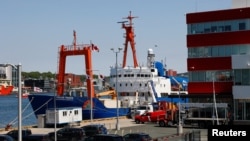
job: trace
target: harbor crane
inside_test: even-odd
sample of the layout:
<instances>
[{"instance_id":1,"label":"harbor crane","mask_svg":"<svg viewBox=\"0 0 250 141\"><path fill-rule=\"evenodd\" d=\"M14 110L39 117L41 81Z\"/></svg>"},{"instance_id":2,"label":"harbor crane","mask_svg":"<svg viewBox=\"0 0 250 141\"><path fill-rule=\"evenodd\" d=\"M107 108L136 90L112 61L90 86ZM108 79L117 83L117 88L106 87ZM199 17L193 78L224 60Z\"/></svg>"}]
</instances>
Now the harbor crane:
<instances>
[{"instance_id":1,"label":"harbor crane","mask_svg":"<svg viewBox=\"0 0 250 141\"><path fill-rule=\"evenodd\" d=\"M92 60L92 50L96 50L99 51L98 47L95 45L91 43L92 44L77 44L76 41L76 33L77 32L73 31L74 40L73 41L73 45L61 45L59 48L59 58L58 65L57 88L57 94L60 96L62 96L64 92L65 73L66 61L66 57L70 56L83 55L85 56L85 63L86 75L87 75L89 79L87 79L87 89L88 97L94 97L94 87L91 81L93 79Z\"/></svg>"}]
</instances>

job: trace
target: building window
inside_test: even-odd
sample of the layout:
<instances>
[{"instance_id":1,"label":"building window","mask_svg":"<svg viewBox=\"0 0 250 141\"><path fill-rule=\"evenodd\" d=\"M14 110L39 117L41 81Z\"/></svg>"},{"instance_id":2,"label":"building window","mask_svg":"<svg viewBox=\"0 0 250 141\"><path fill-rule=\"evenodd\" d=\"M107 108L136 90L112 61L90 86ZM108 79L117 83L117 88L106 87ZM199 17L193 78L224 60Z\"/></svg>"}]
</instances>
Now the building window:
<instances>
[{"instance_id":1,"label":"building window","mask_svg":"<svg viewBox=\"0 0 250 141\"><path fill-rule=\"evenodd\" d=\"M207 82L218 81L216 82L223 81L233 81L233 71L229 70L220 70L218 71L203 71L189 72L189 82Z\"/></svg>"},{"instance_id":2,"label":"building window","mask_svg":"<svg viewBox=\"0 0 250 141\"><path fill-rule=\"evenodd\" d=\"M222 57L234 55L249 54L250 54L250 44L246 44L242 45L231 45L213 46L208 46L204 47L202 46L200 47L188 48L188 58L198 58L215 57Z\"/></svg>"},{"instance_id":3,"label":"building window","mask_svg":"<svg viewBox=\"0 0 250 141\"><path fill-rule=\"evenodd\" d=\"M217 27L216 26L212 26L211 28L211 32L217 32Z\"/></svg>"},{"instance_id":4,"label":"building window","mask_svg":"<svg viewBox=\"0 0 250 141\"><path fill-rule=\"evenodd\" d=\"M246 28L246 24L244 23L239 23L239 30L245 30Z\"/></svg>"},{"instance_id":5,"label":"building window","mask_svg":"<svg viewBox=\"0 0 250 141\"><path fill-rule=\"evenodd\" d=\"M206 22L200 23L188 24L188 29L187 29L188 34L204 34L218 32L224 32L235 31L246 30L250 30L250 26L249 28L248 25L250 21L249 19L240 19L242 20L236 19L238 20L228 20L224 21Z\"/></svg>"},{"instance_id":6,"label":"building window","mask_svg":"<svg viewBox=\"0 0 250 141\"><path fill-rule=\"evenodd\" d=\"M225 31L231 31L231 26L230 25L226 25L225 27Z\"/></svg>"}]
</instances>

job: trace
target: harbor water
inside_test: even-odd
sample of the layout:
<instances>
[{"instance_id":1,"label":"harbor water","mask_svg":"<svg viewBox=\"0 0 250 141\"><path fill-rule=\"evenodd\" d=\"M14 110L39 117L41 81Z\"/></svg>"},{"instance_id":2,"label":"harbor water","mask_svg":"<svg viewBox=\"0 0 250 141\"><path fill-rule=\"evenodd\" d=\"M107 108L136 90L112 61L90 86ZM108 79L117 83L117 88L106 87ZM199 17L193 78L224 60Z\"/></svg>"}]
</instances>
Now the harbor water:
<instances>
[{"instance_id":1,"label":"harbor water","mask_svg":"<svg viewBox=\"0 0 250 141\"><path fill-rule=\"evenodd\" d=\"M5 127L7 124L11 124L13 128L14 127L18 127L18 104L18 98L16 94L10 94L12 95L4 96L0 96L0 128L5 128ZM28 99L29 98L22 98L22 126L33 125L37 125L37 120L35 116L32 108Z\"/></svg>"}]
</instances>

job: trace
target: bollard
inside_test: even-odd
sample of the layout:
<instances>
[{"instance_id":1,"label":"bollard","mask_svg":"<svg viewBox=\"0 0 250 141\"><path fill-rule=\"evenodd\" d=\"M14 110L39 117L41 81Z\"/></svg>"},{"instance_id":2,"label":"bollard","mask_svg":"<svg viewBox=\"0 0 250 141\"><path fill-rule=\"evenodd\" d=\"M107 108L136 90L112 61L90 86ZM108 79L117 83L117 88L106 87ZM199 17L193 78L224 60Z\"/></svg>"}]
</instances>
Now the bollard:
<instances>
[{"instance_id":1,"label":"bollard","mask_svg":"<svg viewBox=\"0 0 250 141\"><path fill-rule=\"evenodd\" d=\"M179 135L183 134L183 126L180 124L178 124L177 127L177 135Z\"/></svg>"}]
</instances>

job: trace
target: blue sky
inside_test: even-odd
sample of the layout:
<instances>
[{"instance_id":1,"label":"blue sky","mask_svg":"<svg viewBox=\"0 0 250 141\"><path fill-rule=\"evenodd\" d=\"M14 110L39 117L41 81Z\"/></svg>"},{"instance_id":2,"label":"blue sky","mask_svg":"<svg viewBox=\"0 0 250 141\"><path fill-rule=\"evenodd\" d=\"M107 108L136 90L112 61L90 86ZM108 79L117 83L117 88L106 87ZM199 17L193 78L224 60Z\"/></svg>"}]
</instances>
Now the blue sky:
<instances>
[{"instance_id":1,"label":"blue sky","mask_svg":"<svg viewBox=\"0 0 250 141\"><path fill-rule=\"evenodd\" d=\"M185 14L188 13L226 9L231 8L231 0L159 0L155 1L131 0L53 0L29 0L21 1L15 0L9 1L5 0L0 2L0 49L0 63L22 64L22 70L26 72L34 71L47 72L49 71L53 73L57 72L58 48L62 44L67 45L71 45L73 40L73 30L75 30L77 35L77 43L82 44L88 44L91 42L99 46L100 52L93 52L92 56L93 66L93 70L99 70L93 73L98 74L109 75L110 67L115 64L115 54L109 48L124 47L124 40L123 35L125 32L117 22L122 21L129 15L130 10L133 16L138 16L134 21L137 58L139 64L146 64L147 49L153 48L156 56L154 60L166 62L167 69L173 69L178 71L179 73L187 71L187 56L186 39L187 27ZM85 74L85 63L84 56L73 56L67 58L66 73ZM133 65L132 58L131 47L128 48L127 65ZM122 61L123 52L118 54L118 61L120 65Z\"/></svg>"}]
</instances>

